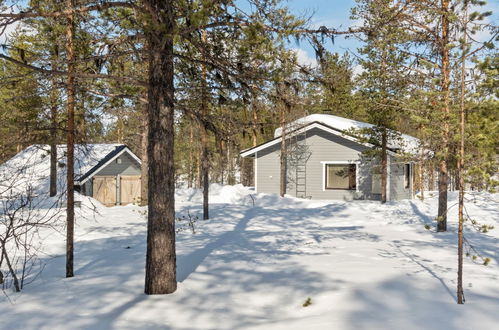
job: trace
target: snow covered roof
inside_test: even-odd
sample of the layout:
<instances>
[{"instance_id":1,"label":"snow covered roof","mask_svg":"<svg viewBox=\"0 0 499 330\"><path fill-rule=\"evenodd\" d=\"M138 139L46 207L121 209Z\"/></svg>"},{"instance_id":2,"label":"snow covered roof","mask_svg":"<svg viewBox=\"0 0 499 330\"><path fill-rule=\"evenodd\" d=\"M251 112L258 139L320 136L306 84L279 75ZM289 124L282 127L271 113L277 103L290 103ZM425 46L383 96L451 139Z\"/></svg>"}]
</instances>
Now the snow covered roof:
<instances>
[{"instance_id":1,"label":"snow covered roof","mask_svg":"<svg viewBox=\"0 0 499 330\"><path fill-rule=\"evenodd\" d=\"M344 138L358 142L358 140L351 131L356 129L371 128L375 126L369 123L361 122L332 115L318 114L314 114L299 119L290 123L288 129L290 135L300 134L306 131L314 128L318 128L327 132L341 136ZM401 139L389 141L388 146L390 153L400 149L406 152L415 154L419 147L419 139L405 134L401 134ZM282 128L280 127L275 130L273 139L255 147L244 150L240 153L242 157L252 156L257 152L280 142L280 138L282 133ZM368 144L368 146L373 146Z\"/></svg>"},{"instance_id":2,"label":"snow covered roof","mask_svg":"<svg viewBox=\"0 0 499 330\"><path fill-rule=\"evenodd\" d=\"M306 116L292 122L289 125L292 130L302 127L314 122L322 123L334 129L344 133L350 130L370 128L376 127L375 125L332 115L322 114L311 114L313 115ZM402 149L408 152L416 152L419 145L419 139L405 134L401 134L401 141L389 141L389 148L394 149ZM275 138L280 137L282 133L282 128L280 127L275 130L274 135Z\"/></svg>"},{"instance_id":3,"label":"snow covered roof","mask_svg":"<svg viewBox=\"0 0 499 330\"><path fill-rule=\"evenodd\" d=\"M42 190L47 191L49 183L50 169L50 145L39 145L30 146L16 155L5 163L0 165L0 194L3 188L14 187L24 190L29 186L36 190ZM75 147L75 160L74 164L75 178L77 182L90 176L117 155L126 150L135 158L140 162L136 156L123 144L77 144ZM57 145L58 163L57 171L58 175L58 191L63 191L66 183L66 145Z\"/></svg>"},{"instance_id":4,"label":"snow covered roof","mask_svg":"<svg viewBox=\"0 0 499 330\"><path fill-rule=\"evenodd\" d=\"M353 120L332 115L322 114L313 114L303 117L292 122L288 125L293 128L292 129L305 126L306 125L313 122L317 122L322 123L333 128L343 131L351 129L365 128L369 128L373 126L373 125L366 123ZM282 128L280 127L274 131L274 137L279 137L282 133Z\"/></svg>"}]
</instances>

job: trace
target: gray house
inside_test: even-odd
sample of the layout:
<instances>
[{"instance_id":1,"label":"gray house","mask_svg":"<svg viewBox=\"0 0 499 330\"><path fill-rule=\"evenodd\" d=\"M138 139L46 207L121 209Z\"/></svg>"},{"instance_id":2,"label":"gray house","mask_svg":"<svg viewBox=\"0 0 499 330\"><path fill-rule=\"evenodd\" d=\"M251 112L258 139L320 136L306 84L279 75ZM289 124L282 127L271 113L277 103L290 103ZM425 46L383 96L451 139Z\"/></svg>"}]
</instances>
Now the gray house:
<instances>
[{"instance_id":1,"label":"gray house","mask_svg":"<svg viewBox=\"0 0 499 330\"><path fill-rule=\"evenodd\" d=\"M362 143L352 136L349 130L369 127L373 125L335 116L314 114L300 119L290 124L286 134L287 148L286 163L286 193L296 197L323 200L343 200L366 199L379 200L381 196L381 171L377 161L366 157L363 152L371 148L369 144ZM278 194L280 189L280 152L282 138L281 134L282 130L277 128L273 139L262 144L240 152L241 157L250 157L254 159L254 183L256 192ZM403 152L414 153L418 146L418 139L403 134L400 141L389 143L387 200L411 199L413 194L413 163L401 161Z\"/></svg>"},{"instance_id":2,"label":"gray house","mask_svg":"<svg viewBox=\"0 0 499 330\"><path fill-rule=\"evenodd\" d=\"M78 174L75 180L76 189L83 195L89 196L96 199L106 206L124 205L140 201L141 193L141 161L126 145L100 144L85 145L85 149L80 152L81 156L76 160L87 164L81 169L86 168Z\"/></svg>"}]
</instances>

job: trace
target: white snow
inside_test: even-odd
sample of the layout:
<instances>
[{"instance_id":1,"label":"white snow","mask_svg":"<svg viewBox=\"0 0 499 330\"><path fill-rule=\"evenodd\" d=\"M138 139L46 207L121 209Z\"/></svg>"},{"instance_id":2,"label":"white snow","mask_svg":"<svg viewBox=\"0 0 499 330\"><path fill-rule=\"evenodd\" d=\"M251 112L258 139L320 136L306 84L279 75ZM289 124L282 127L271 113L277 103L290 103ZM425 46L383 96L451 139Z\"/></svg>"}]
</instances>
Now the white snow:
<instances>
[{"instance_id":1,"label":"white snow","mask_svg":"<svg viewBox=\"0 0 499 330\"><path fill-rule=\"evenodd\" d=\"M456 194L450 193L449 232L443 233L424 229L425 224L433 224L437 202L436 195L423 201L418 200L393 202L383 205L373 201L312 201L255 193L246 187L211 185L211 220L197 220L195 235L186 229L177 235L177 258L178 290L172 295L147 296L143 294L146 238L145 208L131 205L106 208L89 198L84 198L77 219L74 278L64 279L64 236L54 231L44 242L46 254L41 256L46 265L41 275L20 294L6 291L11 302L5 297L0 298L1 329L402 329L497 329L499 324L499 237L498 228L483 235L466 226L466 236L484 256L493 260L487 267L465 258L464 276L466 304L457 306L455 299L457 257L456 252ZM467 197L467 211L481 223L499 225L499 196L482 193L469 193ZM201 216L201 191L183 188L176 193L177 215ZM313 305L301 306L309 296Z\"/></svg>"},{"instance_id":2,"label":"white snow","mask_svg":"<svg viewBox=\"0 0 499 330\"><path fill-rule=\"evenodd\" d=\"M25 190L28 185L35 187L40 191L48 191L50 171L50 145L33 145L18 153L6 162L0 165L0 197L5 188L15 187L19 190ZM75 161L74 165L75 179L87 172L100 162L102 159L116 148L124 144L77 144L75 147ZM57 145L58 157L58 191L65 191L66 179L66 145Z\"/></svg>"},{"instance_id":3,"label":"white snow","mask_svg":"<svg viewBox=\"0 0 499 330\"><path fill-rule=\"evenodd\" d=\"M345 118L332 115L322 114L312 114L293 121L288 125L293 129L298 128L314 122L318 122L344 132L351 130L370 128L374 127L374 125ZM405 134L401 134L401 141L390 141L389 146L393 148L400 148L408 152L415 153L419 146L419 139ZM280 137L282 133L282 128L280 127L274 131L274 138Z\"/></svg>"}]
</instances>

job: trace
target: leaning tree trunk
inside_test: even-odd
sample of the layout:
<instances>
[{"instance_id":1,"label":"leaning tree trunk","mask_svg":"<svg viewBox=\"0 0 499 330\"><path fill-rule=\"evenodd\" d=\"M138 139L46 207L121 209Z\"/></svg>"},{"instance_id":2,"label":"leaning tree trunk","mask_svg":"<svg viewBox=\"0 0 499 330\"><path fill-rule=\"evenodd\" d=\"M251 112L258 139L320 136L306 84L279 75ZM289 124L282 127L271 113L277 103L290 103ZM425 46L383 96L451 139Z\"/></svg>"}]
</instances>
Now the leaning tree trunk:
<instances>
[{"instance_id":1,"label":"leaning tree trunk","mask_svg":"<svg viewBox=\"0 0 499 330\"><path fill-rule=\"evenodd\" d=\"M438 185L439 195L438 202L437 231L447 231L447 202L448 198L447 194L448 188L448 170L447 163L449 143L449 97L450 76L449 53L449 5L449 0L441 0L442 24L442 30L440 50L441 54L441 73L442 77L441 82L441 89L443 101L442 114L442 140L441 149L443 152L439 164L439 180Z\"/></svg>"},{"instance_id":2,"label":"leaning tree trunk","mask_svg":"<svg viewBox=\"0 0 499 330\"><path fill-rule=\"evenodd\" d=\"M387 179L388 175L387 160L388 155L387 154L387 132L386 128L383 128L382 134L382 138L381 169L381 203L386 203L387 199L387 184L388 180Z\"/></svg>"},{"instance_id":3,"label":"leaning tree trunk","mask_svg":"<svg viewBox=\"0 0 499 330\"><path fill-rule=\"evenodd\" d=\"M68 19L66 35L66 47L68 66L67 89L67 178L67 230L66 253L66 277L74 277L73 265L74 259L74 197L74 154L75 132L75 47L74 43L75 35L75 16L72 11L67 18ZM67 0L68 9L73 9L75 6L75 0Z\"/></svg>"},{"instance_id":4,"label":"leaning tree trunk","mask_svg":"<svg viewBox=\"0 0 499 330\"><path fill-rule=\"evenodd\" d=\"M145 289L145 294L165 294L174 292L177 288L176 275L175 224L175 205L174 201L175 179L174 156L174 67L173 42L175 30L175 16L172 1L154 0L143 0L144 7L148 9L149 19L153 21L154 28L147 29L146 34L148 45L149 66L148 71L148 106L149 134L148 157L149 162L148 221L146 262Z\"/></svg>"}]
</instances>

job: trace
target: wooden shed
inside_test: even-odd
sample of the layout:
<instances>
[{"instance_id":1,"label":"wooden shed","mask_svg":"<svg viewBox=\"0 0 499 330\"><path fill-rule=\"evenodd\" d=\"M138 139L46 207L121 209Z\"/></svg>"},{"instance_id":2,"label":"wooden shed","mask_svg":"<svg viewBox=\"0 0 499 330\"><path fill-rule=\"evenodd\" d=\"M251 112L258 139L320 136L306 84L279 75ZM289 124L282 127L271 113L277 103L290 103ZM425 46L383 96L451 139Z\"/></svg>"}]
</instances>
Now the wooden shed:
<instances>
[{"instance_id":1,"label":"wooden shed","mask_svg":"<svg viewBox=\"0 0 499 330\"><path fill-rule=\"evenodd\" d=\"M105 151L97 154L99 158L95 160L97 163L87 171L78 177L75 181L76 189L83 195L89 196L94 198L106 206L123 205L140 202L141 192L141 160L125 145L114 145L114 148L109 148L109 145L101 145L107 148L100 148Z\"/></svg>"}]
</instances>

